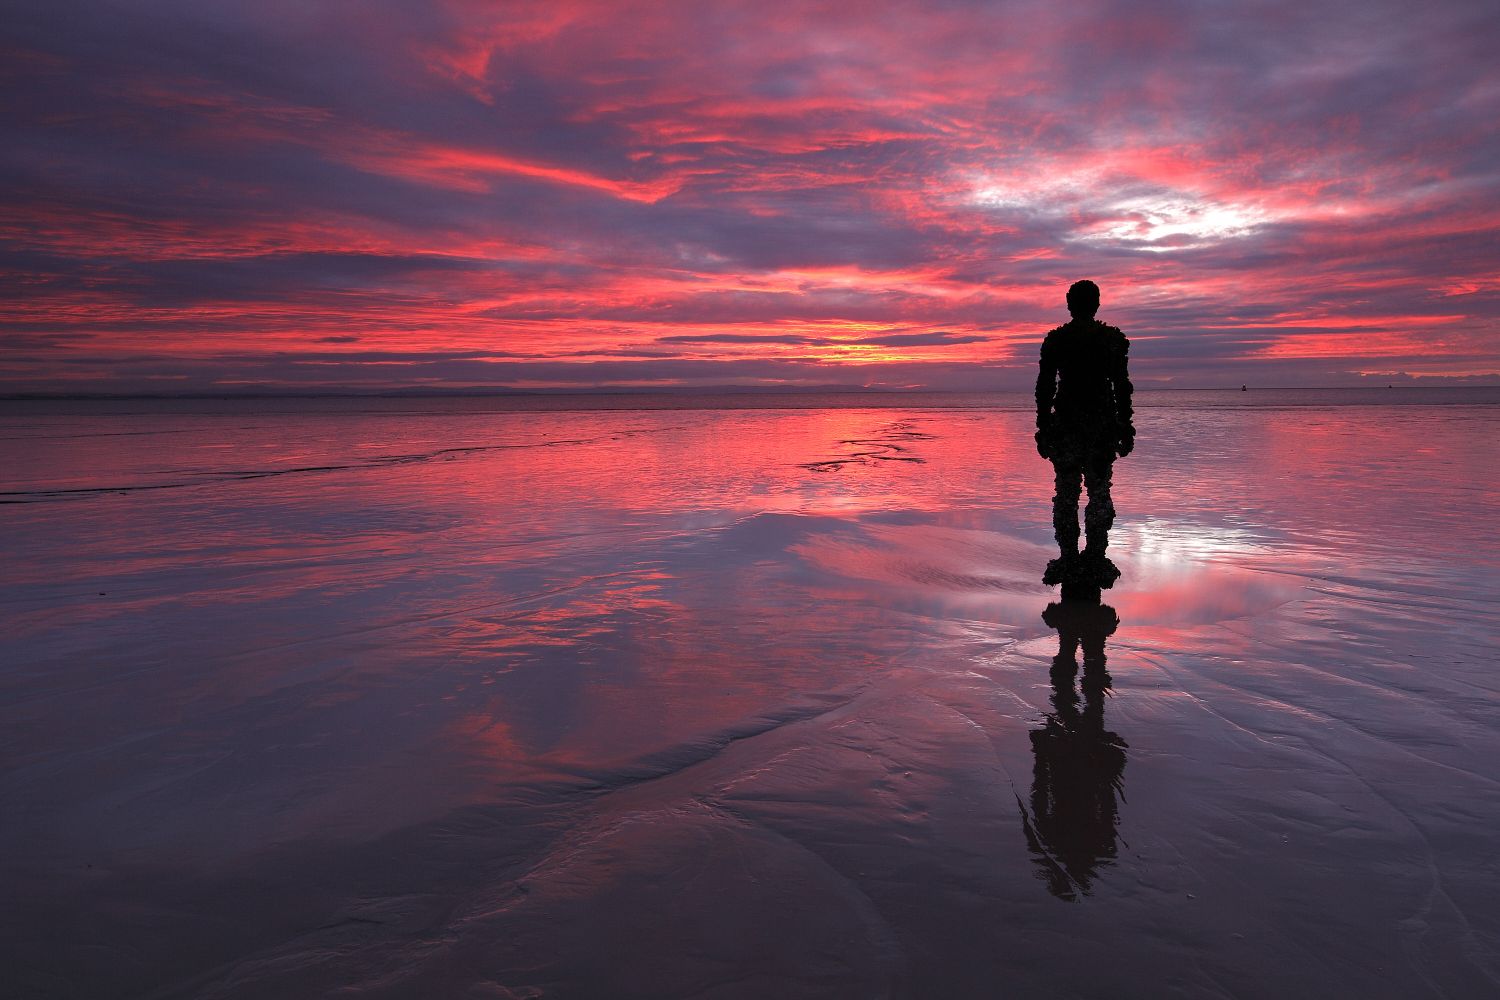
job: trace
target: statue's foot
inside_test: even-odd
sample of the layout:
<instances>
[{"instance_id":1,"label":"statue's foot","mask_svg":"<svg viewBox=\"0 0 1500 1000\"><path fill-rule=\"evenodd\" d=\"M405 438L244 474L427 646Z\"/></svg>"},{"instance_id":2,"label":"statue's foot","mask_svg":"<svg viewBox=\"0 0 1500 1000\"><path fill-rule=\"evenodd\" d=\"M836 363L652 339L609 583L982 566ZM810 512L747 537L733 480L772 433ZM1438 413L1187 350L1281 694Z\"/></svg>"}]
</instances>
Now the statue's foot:
<instances>
[{"instance_id":1,"label":"statue's foot","mask_svg":"<svg viewBox=\"0 0 1500 1000\"><path fill-rule=\"evenodd\" d=\"M1065 579L1062 583L1060 595L1063 603L1075 605L1084 604L1098 605L1101 600L1101 589L1098 585L1085 580L1073 579Z\"/></svg>"},{"instance_id":2,"label":"statue's foot","mask_svg":"<svg viewBox=\"0 0 1500 1000\"><path fill-rule=\"evenodd\" d=\"M1121 577L1121 572L1113 562L1102 554L1086 550L1082 553L1065 554L1049 562L1043 575L1043 583L1049 586L1062 584L1066 591L1082 595L1111 587Z\"/></svg>"},{"instance_id":3,"label":"statue's foot","mask_svg":"<svg viewBox=\"0 0 1500 1000\"><path fill-rule=\"evenodd\" d=\"M1062 554L1049 562L1044 572L1043 581L1044 585L1051 586L1063 583L1075 575L1079 557L1078 553Z\"/></svg>"},{"instance_id":4,"label":"statue's foot","mask_svg":"<svg viewBox=\"0 0 1500 1000\"><path fill-rule=\"evenodd\" d=\"M1080 576L1102 589L1108 589L1120 578L1121 573L1117 566L1106 556L1086 551L1080 556Z\"/></svg>"}]
</instances>

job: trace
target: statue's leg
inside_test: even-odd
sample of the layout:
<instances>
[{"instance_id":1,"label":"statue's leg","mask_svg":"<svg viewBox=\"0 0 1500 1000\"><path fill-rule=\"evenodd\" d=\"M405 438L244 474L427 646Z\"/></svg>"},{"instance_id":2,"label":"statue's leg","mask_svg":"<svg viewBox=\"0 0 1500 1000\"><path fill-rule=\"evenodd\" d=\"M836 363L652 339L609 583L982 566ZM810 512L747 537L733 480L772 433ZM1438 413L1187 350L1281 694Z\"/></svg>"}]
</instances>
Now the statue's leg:
<instances>
[{"instance_id":1,"label":"statue's leg","mask_svg":"<svg viewBox=\"0 0 1500 1000\"><path fill-rule=\"evenodd\" d=\"M1114 522L1115 512L1111 497L1112 475L1114 456L1112 452L1101 452L1089 456L1084 465L1083 476L1088 492L1088 502L1084 512L1084 524L1086 536L1086 553L1102 558L1108 546L1108 533Z\"/></svg>"},{"instance_id":2,"label":"statue's leg","mask_svg":"<svg viewBox=\"0 0 1500 1000\"><path fill-rule=\"evenodd\" d=\"M1083 469L1074 463L1054 460L1055 488L1053 503L1053 517L1055 536L1064 557L1077 554L1080 530L1078 512L1078 507L1082 491Z\"/></svg>"}]
</instances>

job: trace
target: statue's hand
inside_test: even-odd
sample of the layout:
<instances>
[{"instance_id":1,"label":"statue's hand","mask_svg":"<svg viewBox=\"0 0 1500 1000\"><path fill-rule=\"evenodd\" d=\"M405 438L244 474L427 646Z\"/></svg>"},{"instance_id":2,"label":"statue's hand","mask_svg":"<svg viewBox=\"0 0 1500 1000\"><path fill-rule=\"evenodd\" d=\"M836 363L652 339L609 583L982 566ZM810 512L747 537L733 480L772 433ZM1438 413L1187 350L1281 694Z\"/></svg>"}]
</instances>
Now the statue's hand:
<instances>
[{"instance_id":1,"label":"statue's hand","mask_svg":"<svg viewBox=\"0 0 1500 1000\"><path fill-rule=\"evenodd\" d=\"M1124 457L1128 455L1133 451L1135 440L1135 431L1132 429L1121 434L1117 444L1117 452L1120 457Z\"/></svg>"},{"instance_id":2,"label":"statue's hand","mask_svg":"<svg viewBox=\"0 0 1500 1000\"><path fill-rule=\"evenodd\" d=\"M1034 435L1037 451L1040 457L1047 459L1051 459L1050 448L1050 435L1043 429L1039 428Z\"/></svg>"}]
</instances>

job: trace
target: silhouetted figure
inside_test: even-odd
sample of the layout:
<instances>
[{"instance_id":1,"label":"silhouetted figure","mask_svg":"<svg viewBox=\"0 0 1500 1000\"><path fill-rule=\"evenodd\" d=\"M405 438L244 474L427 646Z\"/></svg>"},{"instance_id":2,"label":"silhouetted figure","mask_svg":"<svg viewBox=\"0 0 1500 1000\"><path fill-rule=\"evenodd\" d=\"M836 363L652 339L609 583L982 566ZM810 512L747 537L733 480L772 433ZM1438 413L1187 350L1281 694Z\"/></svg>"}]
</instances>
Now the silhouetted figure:
<instances>
[{"instance_id":1,"label":"silhouetted figure","mask_svg":"<svg viewBox=\"0 0 1500 1000\"><path fill-rule=\"evenodd\" d=\"M1040 371L1036 386L1038 453L1053 462L1055 477L1053 521L1061 556L1049 563L1043 579L1046 584L1063 584L1063 599L1097 599L1100 589L1112 586L1120 572L1105 555L1115 511L1110 494L1114 457L1128 455L1134 446L1132 387L1128 374L1128 340L1119 329L1093 319L1099 307L1099 287L1087 280L1074 283L1066 293L1072 321L1047 333L1041 348ZM1085 548L1080 554L1078 507L1083 485L1087 487L1088 502L1084 512Z\"/></svg>"},{"instance_id":2,"label":"silhouetted figure","mask_svg":"<svg viewBox=\"0 0 1500 1000\"><path fill-rule=\"evenodd\" d=\"M1042 618L1059 632L1059 650L1051 669L1053 711L1040 729L1030 732L1035 759L1029 818L1023 816L1025 833L1040 874L1055 896L1069 900L1088 893L1098 868L1117 855L1118 800L1122 800L1127 743L1104 727L1104 700L1112 682L1106 670L1105 641L1119 625L1114 609L1097 603L1067 602L1049 604ZM1081 645L1083 651L1082 706L1074 682L1078 667L1076 656Z\"/></svg>"}]
</instances>

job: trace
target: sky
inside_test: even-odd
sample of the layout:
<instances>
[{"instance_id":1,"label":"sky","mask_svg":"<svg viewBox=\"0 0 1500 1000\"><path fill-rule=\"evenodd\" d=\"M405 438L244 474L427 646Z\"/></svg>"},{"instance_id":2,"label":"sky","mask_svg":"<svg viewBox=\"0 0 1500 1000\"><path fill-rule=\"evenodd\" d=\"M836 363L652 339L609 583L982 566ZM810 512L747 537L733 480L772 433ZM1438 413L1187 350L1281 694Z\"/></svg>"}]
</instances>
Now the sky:
<instances>
[{"instance_id":1,"label":"sky","mask_svg":"<svg viewBox=\"0 0 1500 1000\"><path fill-rule=\"evenodd\" d=\"M1500 382L1500 5L1483 2L828 2L757 0L634 3L563 0L159 0L136 2L0 2L0 393L346 392L831 386L976 390L1027 388L1045 330L1066 321L1065 287L1083 277L1102 286L1100 318L1125 330L1138 386L1181 387Z\"/></svg>"}]
</instances>

